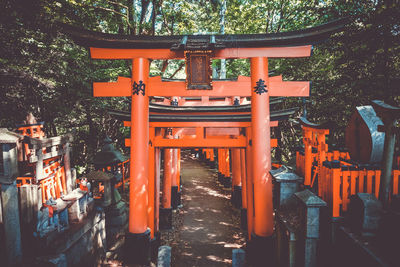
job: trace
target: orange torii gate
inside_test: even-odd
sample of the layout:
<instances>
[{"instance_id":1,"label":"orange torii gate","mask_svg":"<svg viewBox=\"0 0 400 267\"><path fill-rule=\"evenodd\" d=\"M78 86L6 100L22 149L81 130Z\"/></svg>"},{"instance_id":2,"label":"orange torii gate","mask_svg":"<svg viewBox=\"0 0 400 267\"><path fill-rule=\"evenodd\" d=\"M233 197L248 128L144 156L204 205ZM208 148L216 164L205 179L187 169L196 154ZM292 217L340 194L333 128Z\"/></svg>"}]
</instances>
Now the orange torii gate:
<instances>
[{"instance_id":1,"label":"orange torii gate","mask_svg":"<svg viewBox=\"0 0 400 267\"><path fill-rule=\"evenodd\" d=\"M310 87L309 82L272 80L268 74L268 58L289 58L310 56L313 42L323 39L340 30L345 23L344 19L300 31L273 34L176 36L125 36L97 33L64 26L65 31L79 44L89 47L91 59L132 59L132 77L118 77L117 82L105 83L93 82L94 97L132 97L131 121L124 124L131 127L131 138L125 143L131 147L130 158L131 165L129 219L129 233L126 237L126 247L132 261L138 263L147 262L149 258L150 242L158 228L157 216L158 198L157 161L159 148L246 148L246 202L248 213L248 230L255 249L263 247L257 253L256 257L265 257L266 248L271 247L274 225L272 199L272 185L269 173L271 166L271 151L269 98L273 96L294 97L309 97ZM153 97L180 98L200 97L204 99L215 97L251 97L251 119L243 118L237 121L212 121L202 120L172 121L152 120L149 111L149 100ZM250 59L250 77L240 77L235 81L211 80L210 59L235 59L245 58ZM159 77L149 77L150 60L164 60L175 59L186 59L187 81L164 81ZM214 129L245 129L245 134L239 134L233 137L218 137L208 133ZM178 139L173 139L164 135L165 127L186 132Z\"/></svg>"}]
</instances>

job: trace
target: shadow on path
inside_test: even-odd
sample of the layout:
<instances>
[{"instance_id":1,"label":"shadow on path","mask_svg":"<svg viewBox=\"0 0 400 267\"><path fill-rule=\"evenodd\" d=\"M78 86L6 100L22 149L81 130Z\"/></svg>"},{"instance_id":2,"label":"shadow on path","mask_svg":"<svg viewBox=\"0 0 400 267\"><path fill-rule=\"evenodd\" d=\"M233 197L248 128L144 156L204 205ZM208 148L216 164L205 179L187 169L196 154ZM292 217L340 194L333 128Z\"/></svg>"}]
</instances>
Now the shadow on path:
<instances>
[{"instance_id":1,"label":"shadow on path","mask_svg":"<svg viewBox=\"0 0 400 267\"><path fill-rule=\"evenodd\" d=\"M191 266L231 266L232 249L239 248L243 246L245 242L245 238L240 229L240 213L238 209L233 208L230 202L230 196L231 192L218 186L217 181L217 171L209 168L206 164L195 158L186 150L182 155L181 167L183 190L183 224L179 236L179 241L176 248L173 248L174 257L175 261L174 266L184 267Z\"/></svg>"}]
</instances>

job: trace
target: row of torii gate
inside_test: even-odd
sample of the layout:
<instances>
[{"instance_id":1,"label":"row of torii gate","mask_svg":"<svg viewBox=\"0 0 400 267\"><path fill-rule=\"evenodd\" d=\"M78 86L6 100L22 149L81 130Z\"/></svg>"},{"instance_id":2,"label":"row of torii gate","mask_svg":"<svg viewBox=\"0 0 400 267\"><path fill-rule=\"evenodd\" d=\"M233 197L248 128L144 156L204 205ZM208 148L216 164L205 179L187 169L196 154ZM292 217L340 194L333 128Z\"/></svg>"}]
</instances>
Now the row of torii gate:
<instances>
[{"instance_id":1,"label":"row of torii gate","mask_svg":"<svg viewBox=\"0 0 400 267\"><path fill-rule=\"evenodd\" d=\"M81 30L64 25L64 29L78 44L90 47L90 56L94 59L115 59L132 60L132 78L119 77L117 82L105 83L93 83L94 97L131 97L131 119L123 124L131 129L130 139L126 139L126 145L130 147L130 174L129 233L126 237L126 248L133 262L145 262L148 258L151 239L155 238L159 230L160 156L160 149L170 150L185 148L232 148L235 154L241 150L243 156L234 156L236 162L246 168L246 179L242 185L246 197L249 240L267 248L274 231L274 223L272 199L271 164L271 143L276 143L270 138L271 127L278 126L278 117L293 111L282 111L275 114L270 113L270 97L308 97L310 90L310 83L305 81L282 81L282 76L270 77L268 71L268 58L286 58L309 57L312 51L312 43L328 38L332 34L341 30L346 21L340 20L299 31L274 34L161 36L129 36L105 34ZM250 77L239 77L235 80L211 80L211 59L250 59ZM186 81L164 80L159 77L150 77L149 73L151 60L185 59L186 63ZM163 206L170 205L166 199ZM169 170L165 169L164 173L168 176ZM160 99L163 103L153 103Z\"/></svg>"}]
</instances>

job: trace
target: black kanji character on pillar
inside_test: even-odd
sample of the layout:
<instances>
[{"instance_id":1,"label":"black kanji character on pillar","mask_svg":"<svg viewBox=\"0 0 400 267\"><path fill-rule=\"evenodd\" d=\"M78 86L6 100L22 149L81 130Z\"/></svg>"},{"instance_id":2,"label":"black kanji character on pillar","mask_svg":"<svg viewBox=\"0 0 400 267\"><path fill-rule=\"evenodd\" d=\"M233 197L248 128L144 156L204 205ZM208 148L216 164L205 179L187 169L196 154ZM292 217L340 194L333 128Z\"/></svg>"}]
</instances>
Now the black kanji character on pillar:
<instances>
[{"instance_id":1,"label":"black kanji character on pillar","mask_svg":"<svg viewBox=\"0 0 400 267\"><path fill-rule=\"evenodd\" d=\"M254 88L254 92L260 95L263 93L265 93L269 91L265 88L268 86L265 85L265 81L261 79L260 79L256 82L256 86Z\"/></svg>"},{"instance_id":2,"label":"black kanji character on pillar","mask_svg":"<svg viewBox=\"0 0 400 267\"><path fill-rule=\"evenodd\" d=\"M139 82L139 83L134 82L133 86L133 90L132 94L134 94L139 95L140 91L144 97L145 93L145 85L142 81L141 79Z\"/></svg>"}]
</instances>

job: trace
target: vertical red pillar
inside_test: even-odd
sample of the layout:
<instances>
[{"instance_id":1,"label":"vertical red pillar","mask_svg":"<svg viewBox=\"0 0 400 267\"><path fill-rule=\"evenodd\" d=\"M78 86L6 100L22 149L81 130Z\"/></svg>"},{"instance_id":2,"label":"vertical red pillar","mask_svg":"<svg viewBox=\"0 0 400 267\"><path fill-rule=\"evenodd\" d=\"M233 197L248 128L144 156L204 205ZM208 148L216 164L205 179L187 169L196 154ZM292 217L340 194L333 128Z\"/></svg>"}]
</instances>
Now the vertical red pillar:
<instances>
[{"instance_id":1,"label":"vertical red pillar","mask_svg":"<svg viewBox=\"0 0 400 267\"><path fill-rule=\"evenodd\" d=\"M155 197L156 199L155 190L155 149L152 144L154 142L150 142L149 151L148 156L149 154L148 167L148 225L150 229L151 233L151 239L155 238L154 237L155 231ZM153 140L155 135L155 129L151 127L149 134L150 141L151 140Z\"/></svg>"},{"instance_id":2,"label":"vertical red pillar","mask_svg":"<svg viewBox=\"0 0 400 267\"><path fill-rule=\"evenodd\" d=\"M246 209L247 207L247 202L246 189L247 191L246 184L246 160L245 149L240 149L240 157L241 171L241 175L242 193L242 208Z\"/></svg>"},{"instance_id":3,"label":"vertical red pillar","mask_svg":"<svg viewBox=\"0 0 400 267\"><path fill-rule=\"evenodd\" d=\"M132 80L134 84L134 88L132 93L131 122L131 147L130 152L131 158L130 171L131 175L130 180L130 194L129 217L129 233L144 233L147 229L147 213L148 197L147 193L148 181L148 151L149 135L148 131L149 127L149 100L146 89L147 81L149 70L149 60L142 58L136 58L133 60L132 73Z\"/></svg>"},{"instance_id":4,"label":"vertical red pillar","mask_svg":"<svg viewBox=\"0 0 400 267\"><path fill-rule=\"evenodd\" d=\"M158 233L159 231L159 218L160 200L160 154L160 150L159 148L155 148L155 232Z\"/></svg>"},{"instance_id":5,"label":"vertical red pillar","mask_svg":"<svg viewBox=\"0 0 400 267\"><path fill-rule=\"evenodd\" d=\"M172 181L171 186L172 184L171 191L171 204L173 209L177 209L179 202L178 197L179 199L178 190L178 178L179 180L178 173L178 150L176 147L175 149L171 149L172 153ZM174 137L177 138L177 136Z\"/></svg>"},{"instance_id":6,"label":"vertical red pillar","mask_svg":"<svg viewBox=\"0 0 400 267\"><path fill-rule=\"evenodd\" d=\"M181 164L180 159L181 161L181 149L177 149L177 163L176 167L177 167L176 171L177 191L177 203L178 207L182 204L181 199L181 176L180 172Z\"/></svg>"},{"instance_id":7,"label":"vertical red pillar","mask_svg":"<svg viewBox=\"0 0 400 267\"><path fill-rule=\"evenodd\" d=\"M254 209L253 211L254 204L253 191L254 187L253 183L252 160L252 147L250 146L251 140L251 129L250 127L246 129L247 141L248 141L246 149L246 185L247 193L246 191L247 201L247 221L248 237L250 241L252 239L252 235L254 231Z\"/></svg>"},{"instance_id":8,"label":"vertical red pillar","mask_svg":"<svg viewBox=\"0 0 400 267\"><path fill-rule=\"evenodd\" d=\"M254 234L261 237L267 237L273 235L273 216L272 193L272 182L269 172L271 168L270 137L270 122L269 99L269 95L268 58L251 58L251 82L252 92L251 97L252 137L253 172L254 192L254 212L255 216L254 227Z\"/></svg>"},{"instance_id":9,"label":"vertical red pillar","mask_svg":"<svg viewBox=\"0 0 400 267\"><path fill-rule=\"evenodd\" d=\"M167 208L167 209L171 208L171 194L172 178L172 174L173 156L172 149L168 148L164 150L164 162L163 189L162 204L163 208ZM172 135L167 135L167 138L171 138L172 140Z\"/></svg>"},{"instance_id":10,"label":"vertical red pillar","mask_svg":"<svg viewBox=\"0 0 400 267\"><path fill-rule=\"evenodd\" d=\"M222 167L222 149L218 148L217 150L218 170L218 181L221 185L223 180Z\"/></svg>"},{"instance_id":11,"label":"vertical red pillar","mask_svg":"<svg viewBox=\"0 0 400 267\"><path fill-rule=\"evenodd\" d=\"M223 183L225 188L230 188L232 185L232 181L230 167L230 150L228 149L223 149L224 151L223 165L224 167L224 181Z\"/></svg>"},{"instance_id":12,"label":"vertical red pillar","mask_svg":"<svg viewBox=\"0 0 400 267\"><path fill-rule=\"evenodd\" d=\"M240 149L238 148L233 148L232 151L232 182L233 186L241 186L241 168L240 157L241 159L240 153Z\"/></svg>"},{"instance_id":13,"label":"vertical red pillar","mask_svg":"<svg viewBox=\"0 0 400 267\"><path fill-rule=\"evenodd\" d=\"M176 171L177 179L177 183L178 189L180 192L180 181L181 171L180 173L181 169L181 149L177 149L178 154L177 163L177 173Z\"/></svg>"},{"instance_id":14,"label":"vertical red pillar","mask_svg":"<svg viewBox=\"0 0 400 267\"><path fill-rule=\"evenodd\" d=\"M241 172L242 192L242 199L241 218L241 227L243 230L247 229L247 183L246 178L247 180L246 169L246 162L245 149L240 149L240 153L241 159L240 158L241 164Z\"/></svg>"},{"instance_id":15,"label":"vertical red pillar","mask_svg":"<svg viewBox=\"0 0 400 267\"><path fill-rule=\"evenodd\" d=\"M304 153L305 157L304 170L304 185L309 186L311 185L311 179L312 159L312 138L313 132L303 126L304 144Z\"/></svg>"},{"instance_id":16,"label":"vertical red pillar","mask_svg":"<svg viewBox=\"0 0 400 267\"><path fill-rule=\"evenodd\" d=\"M233 148L231 149L232 161L232 196L231 200L233 205L237 208L241 208L241 204L242 200L241 197L242 193L241 192L242 188L241 173L241 164L240 160L241 158L240 153L240 149L238 148Z\"/></svg>"},{"instance_id":17,"label":"vertical red pillar","mask_svg":"<svg viewBox=\"0 0 400 267\"><path fill-rule=\"evenodd\" d=\"M162 205L159 216L160 222L160 229L172 229L172 200L171 193L173 177L173 150L167 147L164 151L164 167L163 182ZM167 129L166 136L167 139L173 139L172 133L172 129Z\"/></svg>"},{"instance_id":18,"label":"vertical red pillar","mask_svg":"<svg viewBox=\"0 0 400 267\"><path fill-rule=\"evenodd\" d=\"M150 231L148 228L148 186L149 128L149 101L147 83L149 72L149 60L144 58L133 58L132 75L132 94L131 119L130 176L129 233L126 237L125 250L126 261L139 264L148 264L150 257Z\"/></svg>"}]
</instances>

